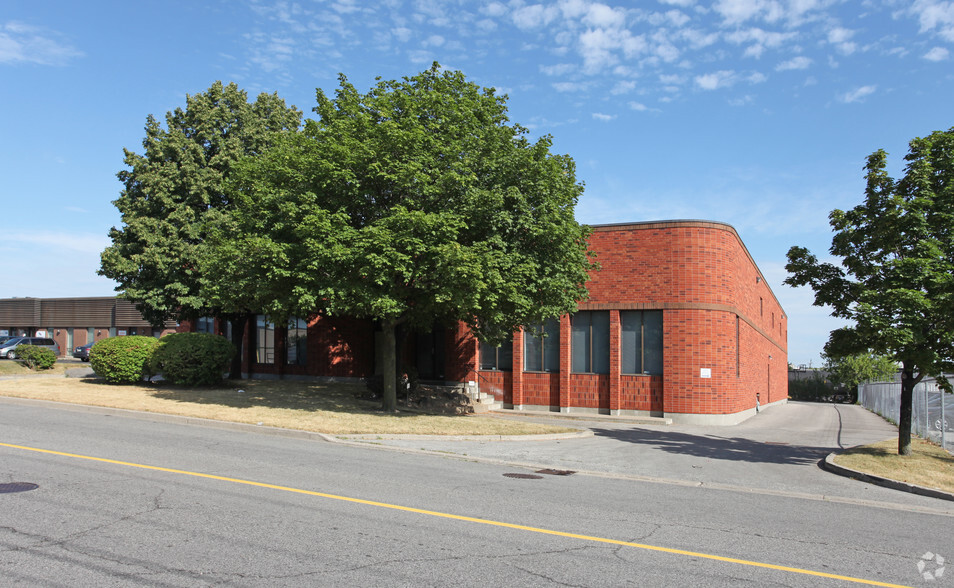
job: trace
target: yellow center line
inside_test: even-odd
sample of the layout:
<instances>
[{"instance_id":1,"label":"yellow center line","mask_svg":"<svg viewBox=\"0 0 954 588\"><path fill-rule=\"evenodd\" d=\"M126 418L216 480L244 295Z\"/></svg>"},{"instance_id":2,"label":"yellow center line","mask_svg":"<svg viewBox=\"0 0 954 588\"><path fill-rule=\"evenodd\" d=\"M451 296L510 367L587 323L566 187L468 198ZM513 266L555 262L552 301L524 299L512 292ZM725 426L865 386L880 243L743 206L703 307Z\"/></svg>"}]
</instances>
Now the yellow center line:
<instances>
[{"instance_id":1,"label":"yellow center line","mask_svg":"<svg viewBox=\"0 0 954 588\"><path fill-rule=\"evenodd\" d=\"M5 443L0 442L0 446L27 451L161 472L214 480L311 496L449 519L587 541L621 546L730 563L747 566L783 571L798 574L826 578L867 585L895 588L912 588L907 586L798 568L677 549L547 529L422 509L296 488L202 473L82 455Z\"/></svg>"}]
</instances>

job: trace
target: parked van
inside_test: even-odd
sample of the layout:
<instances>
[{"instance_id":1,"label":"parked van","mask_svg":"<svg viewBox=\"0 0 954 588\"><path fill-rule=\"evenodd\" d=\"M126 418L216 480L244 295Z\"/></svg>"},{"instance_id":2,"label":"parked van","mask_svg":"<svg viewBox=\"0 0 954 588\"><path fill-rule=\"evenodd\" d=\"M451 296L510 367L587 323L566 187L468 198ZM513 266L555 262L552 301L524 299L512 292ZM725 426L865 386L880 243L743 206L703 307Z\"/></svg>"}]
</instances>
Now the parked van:
<instances>
[{"instance_id":1,"label":"parked van","mask_svg":"<svg viewBox=\"0 0 954 588\"><path fill-rule=\"evenodd\" d=\"M0 344L0 357L11 359L16 359L16 355L15 350L18 345L31 345L50 349L58 358L60 354L60 349L57 343L51 338L37 337L14 337Z\"/></svg>"}]
</instances>

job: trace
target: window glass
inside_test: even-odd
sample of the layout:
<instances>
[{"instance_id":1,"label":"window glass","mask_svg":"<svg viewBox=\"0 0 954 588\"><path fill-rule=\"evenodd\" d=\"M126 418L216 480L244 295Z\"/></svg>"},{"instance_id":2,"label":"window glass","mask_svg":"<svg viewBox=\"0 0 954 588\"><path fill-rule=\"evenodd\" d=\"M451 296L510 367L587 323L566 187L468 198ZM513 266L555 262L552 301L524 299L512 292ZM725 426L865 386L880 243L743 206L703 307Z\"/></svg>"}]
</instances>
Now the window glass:
<instances>
[{"instance_id":1,"label":"window glass","mask_svg":"<svg viewBox=\"0 0 954 588\"><path fill-rule=\"evenodd\" d=\"M580 311L571 318L571 348L572 368L573 372L588 373L609 373L609 311Z\"/></svg>"},{"instance_id":2,"label":"window glass","mask_svg":"<svg viewBox=\"0 0 954 588\"><path fill-rule=\"evenodd\" d=\"M511 339L500 346L493 346L489 344L481 342L479 350L480 369L485 370L512 371L512 356L513 344Z\"/></svg>"},{"instance_id":3,"label":"window glass","mask_svg":"<svg viewBox=\"0 0 954 588\"><path fill-rule=\"evenodd\" d=\"M644 352L643 373L656 374L663 374L663 315L662 311L644 311L643 315L644 329L644 335L643 342Z\"/></svg>"},{"instance_id":4,"label":"window glass","mask_svg":"<svg viewBox=\"0 0 954 588\"><path fill-rule=\"evenodd\" d=\"M555 372L559 371L560 336L558 319L550 319L543 326L542 333L539 325L534 326L525 332L524 342L525 354L525 371L542 371Z\"/></svg>"},{"instance_id":5,"label":"window glass","mask_svg":"<svg viewBox=\"0 0 954 588\"><path fill-rule=\"evenodd\" d=\"M204 333L214 333L214 317L201 317L197 319L196 328L197 332Z\"/></svg>"},{"instance_id":6,"label":"window glass","mask_svg":"<svg viewBox=\"0 0 954 588\"><path fill-rule=\"evenodd\" d=\"M290 365L306 365L307 359L307 321L296 317L291 317L288 322L286 340L286 362Z\"/></svg>"},{"instance_id":7,"label":"window glass","mask_svg":"<svg viewBox=\"0 0 954 588\"><path fill-rule=\"evenodd\" d=\"M620 311L621 331L621 373L636 374L663 374L663 315L662 311Z\"/></svg>"},{"instance_id":8,"label":"window glass","mask_svg":"<svg viewBox=\"0 0 954 588\"><path fill-rule=\"evenodd\" d=\"M274 364L274 326L265 315L256 315L256 362L262 364Z\"/></svg>"}]
</instances>

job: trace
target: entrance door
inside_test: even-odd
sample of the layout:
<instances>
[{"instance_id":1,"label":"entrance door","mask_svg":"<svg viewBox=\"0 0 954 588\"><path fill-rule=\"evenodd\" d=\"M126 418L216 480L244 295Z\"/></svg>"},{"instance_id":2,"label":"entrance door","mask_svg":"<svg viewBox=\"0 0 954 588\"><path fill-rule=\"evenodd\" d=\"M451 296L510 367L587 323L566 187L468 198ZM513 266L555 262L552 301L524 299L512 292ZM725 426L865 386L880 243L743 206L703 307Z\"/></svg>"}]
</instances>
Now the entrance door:
<instances>
[{"instance_id":1,"label":"entrance door","mask_svg":"<svg viewBox=\"0 0 954 588\"><path fill-rule=\"evenodd\" d=\"M428 333L416 333L415 338L416 365L418 372L418 377L422 380L443 380L445 376L445 344L446 330L442 328L436 328Z\"/></svg>"}]
</instances>

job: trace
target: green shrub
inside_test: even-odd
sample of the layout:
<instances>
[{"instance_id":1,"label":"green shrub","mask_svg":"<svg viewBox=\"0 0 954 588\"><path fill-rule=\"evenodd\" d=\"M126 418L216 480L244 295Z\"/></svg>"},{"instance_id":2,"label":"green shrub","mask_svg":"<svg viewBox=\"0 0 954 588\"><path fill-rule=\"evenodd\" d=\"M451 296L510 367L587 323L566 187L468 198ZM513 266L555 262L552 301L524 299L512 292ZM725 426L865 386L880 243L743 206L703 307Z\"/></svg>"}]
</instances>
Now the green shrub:
<instances>
[{"instance_id":1,"label":"green shrub","mask_svg":"<svg viewBox=\"0 0 954 588\"><path fill-rule=\"evenodd\" d=\"M56 361L56 356L53 351L47 348L30 345L18 345L15 350L16 357L25 364L30 370L43 370L52 368Z\"/></svg>"},{"instance_id":2,"label":"green shrub","mask_svg":"<svg viewBox=\"0 0 954 588\"><path fill-rule=\"evenodd\" d=\"M103 378L109 383L136 383L151 375L149 368L149 360L158 342L154 337L132 335L128 336L113 337L99 341L90 350L90 364L95 374Z\"/></svg>"},{"instance_id":3,"label":"green shrub","mask_svg":"<svg viewBox=\"0 0 954 588\"><path fill-rule=\"evenodd\" d=\"M223 373L228 371L229 365L235 353L235 347L224 337L209 333L174 333L161 338L150 362L154 373L161 374L163 378L177 385L200 386L210 386L223 381Z\"/></svg>"}]
</instances>

